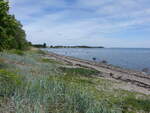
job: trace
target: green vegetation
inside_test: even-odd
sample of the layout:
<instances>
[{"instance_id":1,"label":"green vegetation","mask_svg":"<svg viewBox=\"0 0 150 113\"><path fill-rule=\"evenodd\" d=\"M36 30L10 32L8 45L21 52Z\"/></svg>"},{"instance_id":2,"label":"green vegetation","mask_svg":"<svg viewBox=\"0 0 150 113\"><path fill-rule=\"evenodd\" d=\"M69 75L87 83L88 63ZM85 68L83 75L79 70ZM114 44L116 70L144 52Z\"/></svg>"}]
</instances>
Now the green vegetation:
<instances>
[{"instance_id":1,"label":"green vegetation","mask_svg":"<svg viewBox=\"0 0 150 113\"><path fill-rule=\"evenodd\" d=\"M13 49L8 51L10 52L9 53L20 55L24 55L24 51Z\"/></svg>"},{"instance_id":2,"label":"green vegetation","mask_svg":"<svg viewBox=\"0 0 150 113\"><path fill-rule=\"evenodd\" d=\"M10 96L14 94L15 88L19 87L21 84L21 80L20 76L17 75L13 73L9 72L5 70L0 70L0 96L4 96L2 97L6 96Z\"/></svg>"},{"instance_id":3,"label":"green vegetation","mask_svg":"<svg viewBox=\"0 0 150 113\"><path fill-rule=\"evenodd\" d=\"M26 36L25 32L22 28L22 26L20 22L16 20L14 15L9 15L9 8L8 3L4 0L0 0L0 52L0 61L0 113L135 113L137 112L146 113L150 112L150 96L134 92L125 91L123 90L114 88L115 85L120 83L102 78L95 77L92 75L99 75L103 73L94 70L83 68L77 68L72 66L66 65L60 62L44 57L47 53L43 51L39 50L29 51L21 51L27 49L33 43L28 43L25 38ZM53 48L93 48L95 47L81 46L50 46ZM34 45L37 47L42 47L46 48L46 42L42 45Z\"/></svg>"},{"instance_id":4,"label":"green vegetation","mask_svg":"<svg viewBox=\"0 0 150 113\"><path fill-rule=\"evenodd\" d=\"M100 78L93 76L102 74L103 73L94 70L83 68L77 68L72 66L66 65L53 59L46 58L45 56L47 53L41 50L34 49L36 50L24 51L33 43L28 43L25 38L26 36L24 31L20 22L16 20L14 15L9 15L9 8L8 3L4 0L0 0L0 52L0 61L0 113L123 113L131 113L142 112L146 113L150 112L150 96L133 92L130 92L119 89L114 88L117 82ZM95 47L81 46L52 46L52 48L60 48L64 47L75 48L93 48ZM42 45L34 45L37 47L42 47L46 48L46 42Z\"/></svg>"},{"instance_id":5,"label":"green vegetation","mask_svg":"<svg viewBox=\"0 0 150 113\"><path fill-rule=\"evenodd\" d=\"M10 53L6 52L8 53L0 53L3 55L0 57L8 61L6 62L2 62L6 65L7 65L11 63L8 67L0 71L2 80L2 83L6 81L10 83L10 85L3 85L0 90L4 90L4 93L2 93L0 112L7 112L12 109L7 108L11 103L14 111L18 113L34 113L32 112L39 113L50 113L48 112L57 113L90 113L94 112L95 113L99 113L100 111L103 113L109 113L113 112L113 108L107 108L107 104L101 101L101 102L96 101L90 92L89 92L80 85L76 84L69 84L64 81L63 76L65 77L63 73L62 72L58 72L59 68L59 66L57 66L52 63L44 63L38 62L42 55L38 54L32 53L22 56ZM13 88L8 89L11 85L12 83ZM18 78L19 74L22 79ZM9 72L6 70L10 70ZM6 92L5 94L5 90L7 90ZM6 99L7 96L7 101Z\"/></svg>"},{"instance_id":6,"label":"green vegetation","mask_svg":"<svg viewBox=\"0 0 150 113\"><path fill-rule=\"evenodd\" d=\"M129 98L127 98L124 102L124 107L128 107L130 104L131 109L137 110L135 109L141 110L141 109L145 111L150 112L150 100L146 100L145 98L145 100L141 99Z\"/></svg>"},{"instance_id":7,"label":"green vegetation","mask_svg":"<svg viewBox=\"0 0 150 113\"><path fill-rule=\"evenodd\" d=\"M95 70L88 69L82 68L70 68L60 67L60 70L64 71L63 72L68 74L68 75L72 74L73 75L77 75L88 76L100 74L101 73Z\"/></svg>"},{"instance_id":8,"label":"green vegetation","mask_svg":"<svg viewBox=\"0 0 150 113\"><path fill-rule=\"evenodd\" d=\"M50 63L63 65L63 63L55 60L54 59L50 59L45 58L41 59L42 61L42 62L46 63Z\"/></svg>"},{"instance_id":9,"label":"green vegetation","mask_svg":"<svg viewBox=\"0 0 150 113\"><path fill-rule=\"evenodd\" d=\"M118 83L108 80L91 76L92 75L102 74L101 73L90 69L80 68L72 68L62 67L62 64L58 63L53 60L47 59L43 56L47 53L43 53L38 51L27 51L22 53L25 53L21 55L17 52L7 51L0 53L0 113L12 113L10 112L19 113L119 113L123 112L127 113L132 112L130 113L143 112L150 112L149 104L150 100L149 102L150 97L143 94L125 91L120 89L113 89L113 86Z\"/></svg>"},{"instance_id":10,"label":"green vegetation","mask_svg":"<svg viewBox=\"0 0 150 113\"><path fill-rule=\"evenodd\" d=\"M7 2L4 0L0 0L0 51L4 50L5 49L18 49L22 50L27 49L28 45L28 43L25 38L26 36L25 32L22 28L22 26L20 22L16 20L14 15L11 15L7 12L9 12L9 7L8 2Z\"/></svg>"}]
</instances>

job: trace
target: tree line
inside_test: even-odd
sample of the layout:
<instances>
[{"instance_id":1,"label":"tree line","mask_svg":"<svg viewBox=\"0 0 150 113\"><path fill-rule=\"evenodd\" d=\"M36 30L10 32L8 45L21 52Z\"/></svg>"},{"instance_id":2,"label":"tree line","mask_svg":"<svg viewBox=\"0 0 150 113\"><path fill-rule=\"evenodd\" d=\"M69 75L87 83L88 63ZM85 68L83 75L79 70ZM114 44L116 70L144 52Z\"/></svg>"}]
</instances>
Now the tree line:
<instances>
[{"instance_id":1,"label":"tree line","mask_svg":"<svg viewBox=\"0 0 150 113\"><path fill-rule=\"evenodd\" d=\"M50 48L105 48L102 46L52 46L51 44Z\"/></svg>"},{"instance_id":2,"label":"tree line","mask_svg":"<svg viewBox=\"0 0 150 113\"><path fill-rule=\"evenodd\" d=\"M10 14L9 12L10 6L9 8L9 3L4 0L0 0L0 51L4 50L5 49L18 49L22 50L27 49L29 44L26 39L26 35L24 30L21 28L23 27L21 23L15 18L15 16Z\"/></svg>"}]
</instances>

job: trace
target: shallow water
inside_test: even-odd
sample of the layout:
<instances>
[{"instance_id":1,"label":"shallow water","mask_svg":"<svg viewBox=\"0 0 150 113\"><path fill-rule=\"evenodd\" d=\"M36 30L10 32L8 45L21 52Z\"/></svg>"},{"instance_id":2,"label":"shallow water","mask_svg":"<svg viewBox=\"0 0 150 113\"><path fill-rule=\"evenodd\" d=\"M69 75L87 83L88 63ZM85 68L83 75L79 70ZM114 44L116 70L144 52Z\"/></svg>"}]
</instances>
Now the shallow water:
<instances>
[{"instance_id":1,"label":"shallow water","mask_svg":"<svg viewBox=\"0 0 150 113\"><path fill-rule=\"evenodd\" d=\"M111 64L125 68L130 69L138 70L140 71L144 68L148 68L150 71L150 49L143 49L137 48L139 49L131 48L133 49L127 48L60 48L56 49L52 48L48 48L47 51L50 51L59 54L67 56L72 56L77 58L89 60L93 60L93 58L96 58L96 61L99 62L105 60L110 64Z\"/></svg>"}]
</instances>

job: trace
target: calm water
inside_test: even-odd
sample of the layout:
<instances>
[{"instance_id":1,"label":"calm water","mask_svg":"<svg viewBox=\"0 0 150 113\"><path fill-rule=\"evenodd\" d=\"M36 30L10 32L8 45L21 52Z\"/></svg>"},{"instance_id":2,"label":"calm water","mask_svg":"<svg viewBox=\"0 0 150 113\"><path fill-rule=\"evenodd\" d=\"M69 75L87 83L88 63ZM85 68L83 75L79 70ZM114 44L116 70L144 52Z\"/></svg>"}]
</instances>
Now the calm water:
<instances>
[{"instance_id":1,"label":"calm water","mask_svg":"<svg viewBox=\"0 0 150 113\"><path fill-rule=\"evenodd\" d=\"M111 64L125 68L129 69L140 70L140 71L144 68L149 68L150 70L150 49L131 49L111 48L107 48L103 49L99 48L66 48L53 49L49 48L51 49L45 49L47 50L55 53L60 54L67 56L71 56L76 57L81 59L92 60L94 56L95 59L96 57L96 61L99 62L103 60L105 60L110 64Z\"/></svg>"}]
</instances>

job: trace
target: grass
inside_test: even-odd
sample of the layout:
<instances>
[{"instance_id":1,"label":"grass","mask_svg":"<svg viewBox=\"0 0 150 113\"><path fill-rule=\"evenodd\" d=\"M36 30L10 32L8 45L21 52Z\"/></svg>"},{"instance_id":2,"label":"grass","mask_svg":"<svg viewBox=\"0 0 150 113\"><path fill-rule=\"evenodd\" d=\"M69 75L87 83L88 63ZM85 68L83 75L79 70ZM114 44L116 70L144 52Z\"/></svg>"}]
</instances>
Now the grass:
<instances>
[{"instance_id":1,"label":"grass","mask_svg":"<svg viewBox=\"0 0 150 113\"><path fill-rule=\"evenodd\" d=\"M42 58L41 61L45 63L47 63L58 64L62 64L62 65L64 64L55 60L46 58Z\"/></svg>"},{"instance_id":2,"label":"grass","mask_svg":"<svg viewBox=\"0 0 150 113\"><path fill-rule=\"evenodd\" d=\"M124 107L126 110L129 105L131 108L131 109L136 110L137 109L138 110L142 110L147 112L148 113L150 112L150 100L144 99L146 100L141 99L131 98L127 98L126 100L125 98L123 105L124 103Z\"/></svg>"},{"instance_id":3,"label":"grass","mask_svg":"<svg viewBox=\"0 0 150 113\"><path fill-rule=\"evenodd\" d=\"M31 52L35 52L42 55L46 55L48 53L44 51L37 49L39 50L33 51Z\"/></svg>"},{"instance_id":4,"label":"grass","mask_svg":"<svg viewBox=\"0 0 150 113\"><path fill-rule=\"evenodd\" d=\"M13 94L15 90L15 88L19 87L21 84L21 80L20 76L13 73L9 72L5 70L0 70L0 96L4 96L2 97L6 96L10 96L13 95Z\"/></svg>"},{"instance_id":5,"label":"grass","mask_svg":"<svg viewBox=\"0 0 150 113\"><path fill-rule=\"evenodd\" d=\"M24 51L13 49L8 51L10 52L8 53L16 54L22 56L24 55Z\"/></svg>"},{"instance_id":6,"label":"grass","mask_svg":"<svg viewBox=\"0 0 150 113\"><path fill-rule=\"evenodd\" d=\"M90 69L80 68L63 68L61 63L58 63L52 60L46 59L42 56L44 55L41 51L28 51L21 55L11 52L5 52L1 53L0 60L0 113L113 113L132 112L132 113L141 111L146 112L150 112L149 103L150 103L149 99L150 97L145 95L126 91L113 89L114 82L109 80L91 77L91 75L96 75L101 73ZM139 96L143 98L137 98L137 95L141 95Z\"/></svg>"},{"instance_id":7,"label":"grass","mask_svg":"<svg viewBox=\"0 0 150 113\"><path fill-rule=\"evenodd\" d=\"M70 68L60 67L60 70L65 73L72 75L80 75L84 76L97 75L101 73L95 70L88 69L82 68Z\"/></svg>"}]
</instances>

